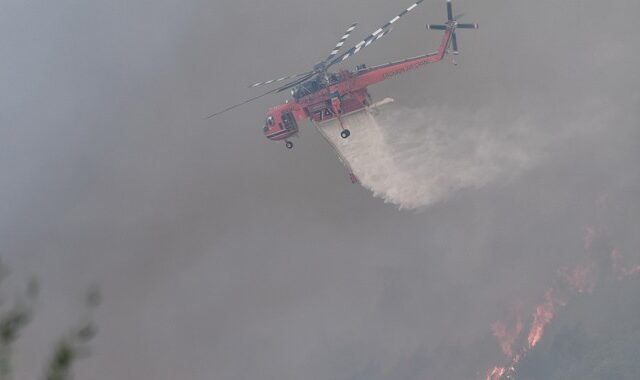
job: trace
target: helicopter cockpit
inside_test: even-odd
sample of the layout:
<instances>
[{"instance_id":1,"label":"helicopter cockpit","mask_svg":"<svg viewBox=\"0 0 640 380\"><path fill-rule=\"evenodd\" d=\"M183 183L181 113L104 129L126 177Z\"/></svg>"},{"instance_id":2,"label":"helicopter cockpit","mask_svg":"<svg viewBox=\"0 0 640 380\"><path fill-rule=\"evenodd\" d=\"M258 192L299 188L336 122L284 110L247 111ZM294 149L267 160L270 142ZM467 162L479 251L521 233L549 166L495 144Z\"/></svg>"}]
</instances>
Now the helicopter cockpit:
<instances>
[{"instance_id":1,"label":"helicopter cockpit","mask_svg":"<svg viewBox=\"0 0 640 380\"><path fill-rule=\"evenodd\" d=\"M269 131L273 125L274 123L274 121L273 116L270 115L266 118L265 123L263 130L265 133Z\"/></svg>"},{"instance_id":2,"label":"helicopter cockpit","mask_svg":"<svg viewBox=\"0 0 640 380\"><path fill-rule=\"evenodd\" d=\"M297 133L298 131L298 125L293 112L290 107L288 108L277 108L270 110L265 120L265 123L263 129L264 134L268 139L276 141L284 140ZM287 142L287 147L290 148L291 144ZM286 104L282 107L288 107Z\"/></svg>"},{"instance_id":3,"label":"helicopter cockpit","mask_svg":"<svg viewBox=\"0 0 640 380\"><path fill-rule=\"evenodd\" d=\"M332 85L341 81L343 76L339 73L329 73L326 78L319 76L294 87L291 91L291 95L297 100L303 97L314 93L328 86Z\"/></svg>"},{"instance_id":4,"label":"helicopter cockpit","mask_svg":"<svg viewBox=\"0 0 640 380\"><path fill-rule=\"evenodd\" d=\"M292 96L297 100L303 97L311 94L320 90L325 87L325 83L319 77L314 79L310 80L299 85L293 88L291 91Z\"/></svg>"}]
</instances>

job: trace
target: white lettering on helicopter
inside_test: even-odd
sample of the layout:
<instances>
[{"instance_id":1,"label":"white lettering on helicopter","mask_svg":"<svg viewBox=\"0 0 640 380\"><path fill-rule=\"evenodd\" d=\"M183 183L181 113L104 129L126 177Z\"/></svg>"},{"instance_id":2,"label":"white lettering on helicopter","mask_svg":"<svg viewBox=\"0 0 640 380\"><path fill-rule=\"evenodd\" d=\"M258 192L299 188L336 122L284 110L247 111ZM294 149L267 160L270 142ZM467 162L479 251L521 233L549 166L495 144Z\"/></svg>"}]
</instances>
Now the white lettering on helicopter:
<instances>
[{"instance_id":1,"label":"white lettering on helicopter","mask_svg":"<svg viewBox=\"0 0 640 380\"><path fill-rule=\"evenodd\" d=\"M425 60L424 60L411 65L402 67L394 71L389 72L384 74L383 77L384 79L388 79L396 76L421 66L429 63L429 61Z\"/></svg>"}]
</instances>

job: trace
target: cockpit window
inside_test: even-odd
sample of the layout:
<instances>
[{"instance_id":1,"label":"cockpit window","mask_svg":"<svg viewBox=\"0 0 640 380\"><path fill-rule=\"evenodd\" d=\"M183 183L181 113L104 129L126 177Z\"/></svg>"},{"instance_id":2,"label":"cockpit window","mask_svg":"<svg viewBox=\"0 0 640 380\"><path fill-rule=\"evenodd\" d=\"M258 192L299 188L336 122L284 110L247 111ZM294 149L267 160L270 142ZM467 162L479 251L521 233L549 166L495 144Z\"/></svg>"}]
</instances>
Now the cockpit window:
<instances>
[{"instance_id":1,"label":"cockpit window","mask_svg":"<svg viewBox=\"0 0 640 380\"><path fill-rule=\"evenodd\" d=\"M268 116L266 120L266 125L270 127L272 126L274 121L273 122L273 118L272 116Z\"/></svg>"}]
</instances>

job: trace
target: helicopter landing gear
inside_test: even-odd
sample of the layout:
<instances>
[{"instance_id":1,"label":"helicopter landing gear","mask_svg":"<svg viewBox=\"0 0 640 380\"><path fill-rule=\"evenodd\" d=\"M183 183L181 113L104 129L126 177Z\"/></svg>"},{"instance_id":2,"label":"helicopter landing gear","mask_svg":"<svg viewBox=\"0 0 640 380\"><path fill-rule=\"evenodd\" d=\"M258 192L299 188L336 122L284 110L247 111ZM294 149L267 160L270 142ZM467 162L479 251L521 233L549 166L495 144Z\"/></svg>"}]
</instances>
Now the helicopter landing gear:
<instances>
[{"instance_id":1,"label":"helicopter landing gear","mask_svg":"<svg viewBox=\"0 0 640 380\"><path fill-rule=\"evenodd\" d=\"M293 147L293 143L290 141L285 141L285 145L287 149L292 149Z\"/></svg>"},{"instance_id":2,"label":"helicopter landing gear","mask_svg":"<svg viewBox=\"0 0 640 380\"><path fill-rule=\"evenodd\" d=\"M341 131L340 135L343 139L347 139L350 135L350 133L349 129L345 129Z\"/></svg>"}]
</instances>

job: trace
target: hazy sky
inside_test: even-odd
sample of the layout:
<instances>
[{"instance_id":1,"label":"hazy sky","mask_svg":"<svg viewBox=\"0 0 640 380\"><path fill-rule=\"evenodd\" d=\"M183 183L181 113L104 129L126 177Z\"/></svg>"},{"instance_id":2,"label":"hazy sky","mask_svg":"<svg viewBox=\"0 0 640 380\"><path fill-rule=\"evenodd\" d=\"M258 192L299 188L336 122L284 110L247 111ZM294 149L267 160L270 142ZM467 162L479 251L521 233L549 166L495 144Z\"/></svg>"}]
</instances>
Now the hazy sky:
<instances>
[{"instance_id":1,"label":"hazy sky","mask_svg":"<svg viewBox=\"0 0 640 380\"><path fill-rule=\"evenodd\" d=\"M98 315L100 333L94 343L94 356L78 365L77 379L262 379L392 379L459 379L459 374L491 364L478 357L461 364L454 354L487 340L491 354L500 350L490 337L490 325L518 301L531 308L559 267L580 257L586 226L601 225L630 260L640 261L640 170L640 57L636 25L640 4L634 0L456 1L455 8L482 29L461 32L459 66L440 63L369 89L377 100L389 95L417 114L433 109L453 128L470 128L458 114L479 115L489 134L509 133L511 126L530 131L532 137L522 142L537 158L537 166L514 177L476 189L463 190L421 212L400 211L350 182L325 140L306 123L293 151L264 139L261 129L266 108L286 98L275 95L215 119L203 120L209 113L253 94L247 84L307 69L328 53L349 23L360 22L353 44L406 7L412 1L356 0L239 2L228 0L29 1L0 0L0 253L12 268L14 283L30 274L40 275L44 287L37 318L26 331L18 350L16 379L37 379L52 342L78 317L83 289L93 282L100 284L105 298ZM444 1L428 1L397 24L393 32L350 62L376 64L436 49L441 34L425 30L425 24L444 21Z\"/></svg>"}]
</instances>

